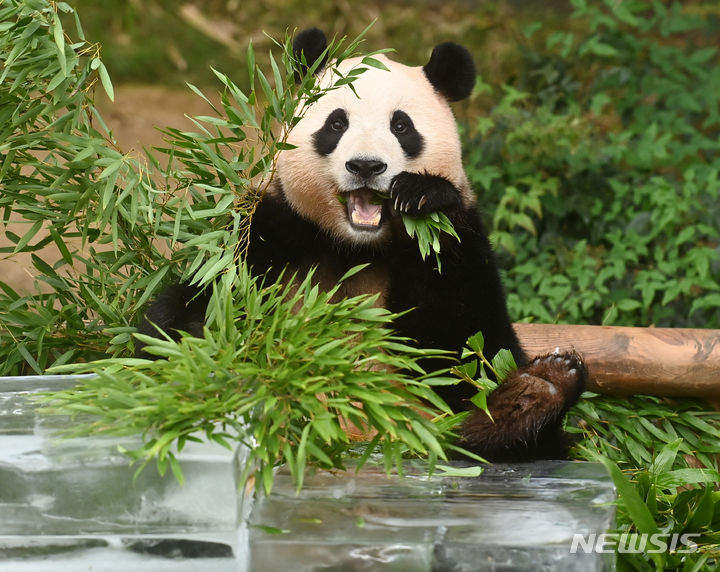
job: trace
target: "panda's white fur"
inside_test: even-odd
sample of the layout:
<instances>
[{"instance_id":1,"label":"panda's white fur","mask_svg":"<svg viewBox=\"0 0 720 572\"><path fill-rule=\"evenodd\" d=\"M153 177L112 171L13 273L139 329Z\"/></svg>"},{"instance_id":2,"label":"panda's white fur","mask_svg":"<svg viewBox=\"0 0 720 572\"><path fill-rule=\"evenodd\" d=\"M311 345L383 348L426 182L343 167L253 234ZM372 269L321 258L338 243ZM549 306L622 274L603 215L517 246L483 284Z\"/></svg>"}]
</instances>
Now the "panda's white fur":
<instances>
[{"instance_id":1,"label":"panda's white fur","mask_svg":"<svg viewBox=\"0 0 720 572\"><path fill-rule=\"evenodd\" d=\"M401 172L425 172L444 177L457 188L466 206L472 205L473 199L462 163L461 145L454 117L447 100L433 88L421 67L412 67L395 62L382 55L376 56L390 71L369 67L353 82L354 92L347 85L330 91L309 107L305 115L289 133L288 142L297 148L280 152L277 164L277 177L282 183L282 191L298 214L330 232L337 239L355 244L388 241L390 234L387 220L378 232L359 231L350 224L339 196L360 187L363 183L346 169L346 162L355 159L379 160L387 164L387 169L367 186L386 194L394 177ZM328 116L336 109L345 109L349 125L333 152L326 156L320 155L313 150L312 136L321 129ZM424 140L423 151L416 157L407 157L397 139L390 131L391 120L395 111L403 111L409 116ZM338 69L345 76L353 69L363 65L360 57L343 61ZM329 68L319 79L321 86L330 87L339 77Z\"/></svg>"}]
</instances>

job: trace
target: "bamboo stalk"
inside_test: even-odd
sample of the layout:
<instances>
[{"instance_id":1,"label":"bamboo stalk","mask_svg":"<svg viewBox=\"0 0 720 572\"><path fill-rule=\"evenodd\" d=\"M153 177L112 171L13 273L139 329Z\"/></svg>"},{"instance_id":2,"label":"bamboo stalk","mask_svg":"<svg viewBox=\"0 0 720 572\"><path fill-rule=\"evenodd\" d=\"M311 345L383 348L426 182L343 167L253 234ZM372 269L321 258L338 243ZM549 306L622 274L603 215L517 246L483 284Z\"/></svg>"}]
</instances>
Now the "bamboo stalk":
<instances>
[{"instance_id":1,"label":"bamboo stalk","mask_svg":"<svg viewBox=\"0 0 720 572\"><path fill-rule=\"evenodd\" d=\"M716 400L720 398L720 330L562 325L538 324L514 324L515 329L522 345L529 357L553 352L557 348L564 351L573 349L583 356L588 367L589 381L588 389L600 393L701 397Z\"/></svg>"}]
</instances>

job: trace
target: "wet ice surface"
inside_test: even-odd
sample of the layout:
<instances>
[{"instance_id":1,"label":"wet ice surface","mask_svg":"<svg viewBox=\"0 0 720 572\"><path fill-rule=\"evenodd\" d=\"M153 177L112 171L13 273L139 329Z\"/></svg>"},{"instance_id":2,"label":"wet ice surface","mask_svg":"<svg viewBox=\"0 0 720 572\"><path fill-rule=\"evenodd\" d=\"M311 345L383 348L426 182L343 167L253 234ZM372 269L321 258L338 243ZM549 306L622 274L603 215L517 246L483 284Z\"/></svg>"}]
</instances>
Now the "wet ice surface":
<instances>
[{"instance_id":1,"label":"wet ice surface","mask_svg":"<svg viewBox=\"0 0 720 572\"><path fill-rule=\"evenodd\" d=\"M320 474L307 481L299 495L295 494L288 474L282 472L277 475L272 497L259 501L253 513L253 524L283 531L269 535L266 528L252 527L250 533L252 570L272 570L272 562L297 563L293 570L439 570L456 572L481 570L586 571L610 569L600 554L570 554L573 535L604 531L611 526L614 514L609 502L614 498L612 486L598 464L548 462L523 465L497 465L489 468L478 478L425 477L417 468L405 477L388 479L382 470L365 469L359 476Z\"/></svg>"},{"instance_id":2,"label":"wet ice surface","mask_svg":"<svg viewBox=\"0 0 720 572\"><path fill-rule=\"evenodd\" d=\"M140 440L95 437L60 440L53 434L59 420L38 415L28 397L34 391L71 387L77 382L72 378L53 376L44 378L0 379L0 569L4 571L43 571L84 570L103 571L152 570L195 571L206 562L219 572L243 570L247 543L235 478L237 454L219 446L188 443L181 456L186 483L180 487L171 475L161 478L153 465L149 466L133 481L134 467L130 467L128 457L118 451L118 445L134 449Z\"/></svg>"},{"instance_id":3,"label":"wet ice surface","mask_svg":"<svg viewBox=\"0 0 720 572\"><path fill-rule=\"evenodd\" d=\"M162 479L151 465L135 480L127 459L116 446L134 447L139 441L99 438L57 440L51 431L55 422L37 414L27 399L32 391L70 387L76 380L60 377L39 378L0 378L0 568L4 571L194 571L210 565L213 571L341 571L370 570L460 572L480 570L587 571L611 569L611 564L599 554L569 554L573 535L605 532L614 520L612 485L601 465L553 462L487 468L479 478L426 476L419 465L408 466L407 476L387 478L382 470L370 467L354 472L308 476L299 495L286 471L277 472L272 497L244 503L236 480L242 455L215 445L188 444L180 457L186 480L182 487L169 475Z\"/></svg>"}]
</instances>

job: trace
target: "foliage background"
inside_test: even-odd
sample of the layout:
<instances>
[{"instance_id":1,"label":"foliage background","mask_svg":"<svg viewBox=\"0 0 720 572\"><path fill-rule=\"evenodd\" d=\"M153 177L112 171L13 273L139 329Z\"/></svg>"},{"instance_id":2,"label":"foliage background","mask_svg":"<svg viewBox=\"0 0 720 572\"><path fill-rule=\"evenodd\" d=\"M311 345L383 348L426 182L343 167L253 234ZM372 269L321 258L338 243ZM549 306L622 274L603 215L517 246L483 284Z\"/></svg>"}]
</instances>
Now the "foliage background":
<instances>
[{"instance_id":1,"label":"foliage background","mask_svg":"<svg viewBox=\"0 0 720 572\"><path fill-rule=\"evenodd\" d=\"M346 2L220 1L174 3L165 1L103 3L99 0L69 3L79 8L87 36L103 44L103 59L115 82L160 82L173 89L188 80L199 85L218 85L207 64L225 72L246 67L246 44L253 38L261 67L270 42L261 32L281 38L287 28L332 23L327 31L354 36L373 18L379 19L368 35L367 49L393 45L404 62L423 64L435 42L451 39L467 45L475 54L480 78L474 98L457 107L464 138L467 166L503 264L511 314L515 320L673 327L720 327L720 226L719 191L720 68L718 58L720 6L709 0L678 2L605 1L509 2L365 2L358 6ZM626 555L620 569L701 569L716 564L720 525L720 494L716 491L720 422L699 404L643 398L619 401L588 395L576 411L576 425L584 438L577 455L592 458L598 451L632 477L615 474L621 495L620 530L704 533L704 549L700 555ZM95 281L80 287L61 271L70 254L61 250L48 262L44 248L59 243L52 234L29 233L41 218L53 219L51 211L22 213L27 222L21 233L4 217L11 244L1 255L10 259L18 251L31 251L35 268L54 292L31 302L5 287L2 310L15 342L3 364L3 373L41 371L52 364L103 356L108 346L116 353L127 352L136 312L171 274L136 275L122 286L121 295L108 301L102 294L119 290L91 264L123 265L128 261L97 242L97 225L73 230L91 246L87 269ZM127 151L119 148L94 159L108 179ZM67 346L68 331L86 331L81 346ZM90 156L74 160L81 178ZM54 169L39 162L40 172L51 181ZM139 244L127 247L141 253L157 245ZM84 304L93 310L89 315L77 314ZM95 223L104 223L100 202ZM250 80L241 75L236 81L244 88ZM86 126L89 137L105 137ZM208 218L196 222L213 230Z\"/></svg>"},{"instance_id":2,"label":"foliage background","mask_svg":"<svg viewBox=\"0 0 720 572\"><path fill-rule=\"evenodd\" d=\"M280 37L289 29L320 25L329 33L356 35L373 19L378 19L367 35L368 48L392 46L401 61L424 64L434 43L450 39L466 44L476 56L480 80L474 98L456 107L463 126L467 168L501 256L513 320L526 321L680 327L720 327L720 209L712 208L720 198L718 171L720 71L717 66L720 10L715 2L697 0L682 2L599 1L595 2L401 2L397 3L295 2L271 0L250 4L233 0L176 3L159 0L141 3L130 0L114 3L112 11L100 0L69 3L82 9L84 28L104 46L103 57L115 83L152 83L185 90L185 80L201 86L216 85L210 66L225 72L245 68L247 41L253 40L261 67L273 37ZM234 79L243 89L248 87L245 75Z\"/></svg>"}]
</instances>

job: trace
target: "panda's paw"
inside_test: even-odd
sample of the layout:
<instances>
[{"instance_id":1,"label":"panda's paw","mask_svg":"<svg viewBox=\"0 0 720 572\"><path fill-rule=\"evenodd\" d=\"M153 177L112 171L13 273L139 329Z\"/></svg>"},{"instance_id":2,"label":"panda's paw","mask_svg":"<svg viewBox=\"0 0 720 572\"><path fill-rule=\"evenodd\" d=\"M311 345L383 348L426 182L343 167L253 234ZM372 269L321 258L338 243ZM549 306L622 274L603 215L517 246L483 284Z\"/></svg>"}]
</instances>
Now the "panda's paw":
<instances>
[{"instance_id":1,"label":"panda's paw","mask_svg":"<svg viewBox=\"0 0 720 572\"><path fill-rule=\"evenodd\" d=\"M574 402L584 390L587 380L587 369L581 356L575 351L562 353L556 350L556 352L536 358L519 371L520 375L527 375L545 380L552 388L563 396L566 402Z\"/></svg>"},{"instance_id":2,"label":"panda's paw","mask_svg":"<svg viewBox=\"0 0 720 572\"><path fill-rule=\"evenodd\" d=\"M561 428L564 416L583 391L587 375L583 360L576 352L563 353L556 353L537 358L524 367L512 372L504 382L488 397L487 404L490 415L479 409L474 409L463 427L460 445L491 461L524 461L536 459L566 459L570 442Z\"/></svg>"},{"instance_id":3,"label":"panda's paw","mask_svg":"<svg viewBox=\"0 0 720 572\"><path fill-rule=\"evenodd\" d=\"M445 178L433 175L420 173L402 172L393 178L389 187L390 203L396 212L413 216L419 216L440 211L446 212L462 206L459 191Z\"/></svg>"}]
</instances>

